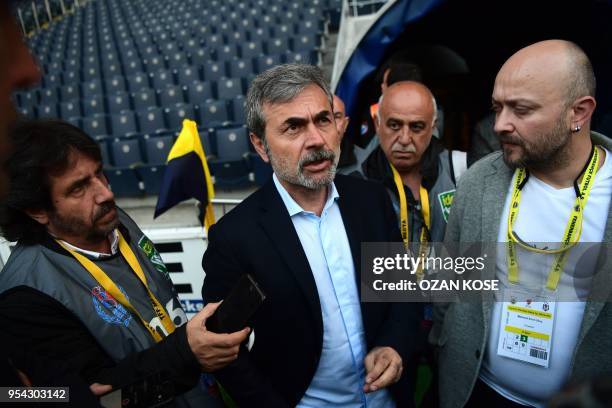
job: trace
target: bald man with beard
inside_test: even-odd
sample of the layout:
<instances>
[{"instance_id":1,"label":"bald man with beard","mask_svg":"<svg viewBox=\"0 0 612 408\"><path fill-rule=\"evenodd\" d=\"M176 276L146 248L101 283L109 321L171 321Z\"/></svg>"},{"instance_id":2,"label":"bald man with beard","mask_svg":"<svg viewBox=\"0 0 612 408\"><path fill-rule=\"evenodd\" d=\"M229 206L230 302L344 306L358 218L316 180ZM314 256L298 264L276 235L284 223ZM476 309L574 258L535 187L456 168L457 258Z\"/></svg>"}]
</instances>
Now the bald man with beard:
<instances>
[{"instance_id":1,"label":"bald man with beard","mask_svg":"<svg viewBox=\"0 0 612 408\"><path fill-rule=\"evenodd\" d=\"M496 129L503 151L491 154L474 165L464 176L457 192L447 227L445 242L498 242L497 260L487 259L484 278L498 278L501 290L493 295L482 295L482 302L439 304L435 306L434 325L429 338L439 350L440 396L442 407L480 406L542 406L568 382L580 381L608 372L612 364L612 309L609 304L611 285L607 282L611 268L610 261L592 251L585 254L585 243L608 243L612 238L612 213L609 208L612 191L612 165L609 159L612 144L609 139L590 130L591 118L596 105L594 72L588 58L575 43L548 39L517 51L501 68L496 78L492 98Z\"/></svg>"}]
</instances>

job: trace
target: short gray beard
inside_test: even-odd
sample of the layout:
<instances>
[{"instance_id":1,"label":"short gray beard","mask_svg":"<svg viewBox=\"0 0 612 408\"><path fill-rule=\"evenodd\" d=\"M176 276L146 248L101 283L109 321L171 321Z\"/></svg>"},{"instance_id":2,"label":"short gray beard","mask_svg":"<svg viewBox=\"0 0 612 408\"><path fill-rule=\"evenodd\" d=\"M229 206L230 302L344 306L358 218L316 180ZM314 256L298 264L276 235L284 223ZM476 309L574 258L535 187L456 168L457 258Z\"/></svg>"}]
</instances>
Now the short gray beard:
<instances>
[{"instance_id":1,"label":"short gray beard","mask_svg":"<svg viewBox=\"0 0 612 408\"><path fill-rule=\"evenodd\" d=\"M263 144L264 148L274 172L278 178L294 185L298 185L311 190L319 190L331 184L335 177L337 171L338 155L330 150L319 150L310 152L301 158L295 171L292 171L284 160L276 158L271 152L265 139L263 139ZM307 177L304 173L304 166L308 164L320 160L331 160L332 164L327 174L323 177L319 179L311 178Z\"/></svg>"}]
</instances>

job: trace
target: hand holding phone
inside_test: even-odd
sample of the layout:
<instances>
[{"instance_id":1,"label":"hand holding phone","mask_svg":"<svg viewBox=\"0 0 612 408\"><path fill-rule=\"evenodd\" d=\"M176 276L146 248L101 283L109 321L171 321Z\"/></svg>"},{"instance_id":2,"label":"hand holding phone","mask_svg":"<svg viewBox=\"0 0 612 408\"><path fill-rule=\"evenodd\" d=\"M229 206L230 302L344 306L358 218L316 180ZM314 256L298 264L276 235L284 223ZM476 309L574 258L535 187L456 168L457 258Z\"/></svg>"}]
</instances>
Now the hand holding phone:
<instances>
[{"instance_id":1,"label":"hand holding phone","mask_svg":"<svg viewBox=\"0 0 612 408\"><path fill-rule=\"evenodd\" d=\"M247 325L248 321L260 306L265 299L265 295L250 274L244 274L216 310L213 315L206 320L206 325L207 329L216 333L232 333L242 329Z\"/></svg>"}]
</instances>

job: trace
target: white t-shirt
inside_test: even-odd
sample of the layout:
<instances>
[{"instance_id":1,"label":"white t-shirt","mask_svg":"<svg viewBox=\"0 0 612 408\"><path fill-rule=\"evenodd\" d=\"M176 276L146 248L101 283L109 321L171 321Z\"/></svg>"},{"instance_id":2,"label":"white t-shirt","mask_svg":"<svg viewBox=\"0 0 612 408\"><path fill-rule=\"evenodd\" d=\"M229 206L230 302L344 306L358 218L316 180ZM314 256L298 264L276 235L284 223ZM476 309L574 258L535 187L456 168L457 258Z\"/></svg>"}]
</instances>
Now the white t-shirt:
<instances>
[{"instance_id":1,"label":"white t-shirt","mask_svg":"<svg viewBox=\"0 0 612 408\"><path fill-rule=\"evenodd\" d=\"M507 398L523 405L545 406L547 400L561 388L569 376L573 354L579 333L592 275L595 269L596 256L583 257L585 245L572 248L557 288L558 299L553 330L550 361L547 368L497 355L502 309L502 302L496 302L492 310L488 342L479 377L488 385ZM536 178L531 174L521 193L520 210L513 229L523 241L534 243L539 247L544 243L557 243L562 239L576 196L573 187L557 189ZM602 242L612 194L612 158L606 149L604 163L597 173L585 210L580 243ZM520 283L544 288L554 256L521 250L518 254ZM507 242L508 214L513 186L510 184L500 223L498 242ZM501 286L507 285L507 260L500 244L496 266L496 276L500 281ZM581 262L577 268L578 258Z\"/></svg>"}]
</instances>

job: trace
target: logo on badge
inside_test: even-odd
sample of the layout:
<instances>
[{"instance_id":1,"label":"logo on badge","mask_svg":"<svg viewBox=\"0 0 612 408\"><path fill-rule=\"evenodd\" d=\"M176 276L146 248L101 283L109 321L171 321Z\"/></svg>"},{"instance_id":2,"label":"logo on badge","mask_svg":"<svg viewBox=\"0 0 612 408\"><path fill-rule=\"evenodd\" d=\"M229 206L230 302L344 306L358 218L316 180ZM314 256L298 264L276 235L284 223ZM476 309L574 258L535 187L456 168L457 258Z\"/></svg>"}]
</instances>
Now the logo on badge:
<instances>
[{"instance_id":1,"label":"logo on badge","mask_svg":"<svg viewBox=\"0 0 612 408\"><path fill-rule=\"evenodd\" d=\"M153 243L144 235L139 239L138 245L143 251L148 258L153 264L156 270L164 275L168 279L170 279L167 269L159 253L156 249Z\"/></svg>"},{"instance_id":2,"label":"logo on badge","mask_svg":"<svg viewBox=\"0 0 612 408\"><path fill-rule=\"evenodd\" d=\"M438 194L438 197L442 211L442 214L446 223L447 223L454 196L456 190L454 189Z\"/></svg>"},{"instance_id":3,"label":"logo on badge","mask_svg":"<svg viewBox=\"0 0 612 408\"><path fill-rule=\"evenodd\" d=\"M92 301L95 309L99 316L105 321L110 324L121 325L128 327L132 317L130 313L126 310L124 306L117 301L113 296L100 286L97 286L91 289ZM128 295L120 288L126 299Z\"/></svg>"}]
</instances>

